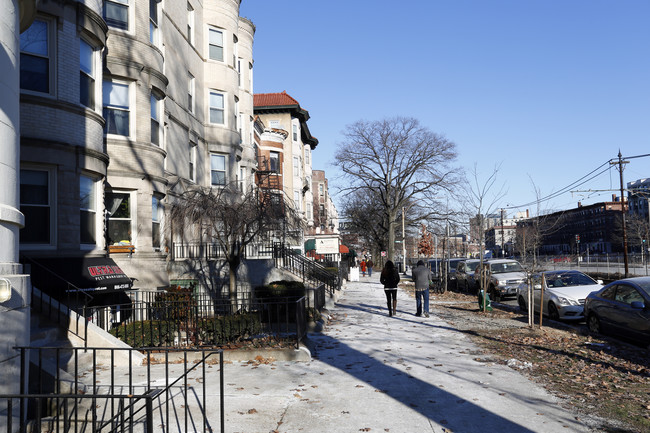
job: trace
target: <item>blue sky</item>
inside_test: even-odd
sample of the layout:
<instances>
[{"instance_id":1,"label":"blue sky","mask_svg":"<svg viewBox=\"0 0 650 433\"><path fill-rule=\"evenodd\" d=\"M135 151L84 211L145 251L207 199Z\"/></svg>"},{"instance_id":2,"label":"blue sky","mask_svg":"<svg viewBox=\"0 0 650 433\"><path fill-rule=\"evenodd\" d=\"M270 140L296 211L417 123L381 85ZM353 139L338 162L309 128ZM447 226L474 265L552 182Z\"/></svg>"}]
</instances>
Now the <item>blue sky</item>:
<instances>
[{"instance_id":1,"label":"blue sky","mask_svg":"<svg viewBox=\"0 0 650 433\"><path fill-rule=\"evenodd\" d=\"M313 155L313 168L324 170L334 187L340 177L331 161L346 126L358 120L377 120L398 115L418 118L425 126L457 143L458 165L470 171L477 163L480 176L487 176L500 163L499 180L508 192L499 205L516 207L536 200L533 182L543 197L558 192L618 155L619 148L624 156L650 155L650 0L403 0L399 2L383 0L243 0L240 13L256 25L254 48L255 93L288 91L310 114L309 129L320 141ZM580 201L585 204L611 199L612 191L596 193L565 193L539 206L543 210L572 208ZM568 190L618 190L618 172L612 169L583 185ZM625 182L650 177L650 157L631 159L624 172ZM536 214L537 205L529 205L532 214Z\"/></svg>"}]
</instances>

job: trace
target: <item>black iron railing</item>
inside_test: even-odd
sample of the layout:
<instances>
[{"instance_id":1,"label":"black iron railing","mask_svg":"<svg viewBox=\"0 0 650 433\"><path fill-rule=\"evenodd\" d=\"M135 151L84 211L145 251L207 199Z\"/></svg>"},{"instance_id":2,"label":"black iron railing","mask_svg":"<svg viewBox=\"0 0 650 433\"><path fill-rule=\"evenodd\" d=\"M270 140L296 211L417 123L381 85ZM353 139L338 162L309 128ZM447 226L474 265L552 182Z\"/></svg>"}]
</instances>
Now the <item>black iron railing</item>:
<instances>
[{"instance_id":1,"label":"black iron railing","mask_svg":"<svg viewBox=\"0 0 650 433\"><path fill-rule=\"evenodd\" d=\"M108 305L96 308L91 317L93 322L123 341L133 347L221 347L234 342L239 343L264 338L275 338L278 342L292 341L297 349L305 334L301 331L306 329L306 297L281 297L262 299L256 299L252 295L240 296L235 304L229 299L215 298L207 294L192 294L181 300L171 300L166 297L166 292L140 292L133 295L137 299L128 304ZM324 305L324 293L315 290L314 301Z\"/></svg>"},{"instance_id":2,"label":"black iron railing","mask_svg":"<svg viewBox=\"0 0 650 433\"><path fill-rule=\"evenodd\" d=\"M338 275L329 271L322 265L288 248L281 244L275 244L273 254L276 267L286 269L303 280L308 285L312 285L317 286L321 284L325 285L331 296L336 290L340 290L340 279Z\"/></svg>"},{"instance_id":3,"label":"black iron railing","mask_svg":"<svg viewBox=\"0 0 650 433\"><path fill-rule=\"evenodd\" d=\"M6 432L39 432L43 431L52 432L125 432L140 431L148 433L154 433L154 401L161 391L150 391L140 395L64 394L58 394L54 397L50 394L20 394L14 395L0 394L0 407L4 407L5 411L2 416L6 419ZM117 410L114 415L108 422L103 419L107 410L111 406ZM29 417L23 417L28 407L32 409Z\"/></svg>"},{"instance_id":4,"label":"black iron railing","mask_svg":"<svg viewBox=\"0 0 650 433\"><path fill-rule=\"evenodd\" d=\"M47 431L124 431L132 431L128 425L160 426L164 432L176 431L180 432L195 431L212 432L215 427L210 423L219 417L220 431L225 432L223 352L218 350L173 349L149 348L138 351L130 348L72 348L50 347L19 347L21 358L21 389L18 395L3 395L0 399L7 407L0 407L1 425L7 425L17 421L20 426L42 424L45 419L50 427ZM208 360L215 355L219 356L219 378L208 377ZM212 395L217 394L219 399L218 414L212 400L208 411L208 385L218 383L218 391L211 390ZM25 389L25 379L29 366L30 359L38 367L30 376L31 389ZM140 359L144 353L144 366L134 366L136 358ZM198 388L190 384L200 382ZM63 426L73 426L66 430Z\"/></svg>"}]
</instances>

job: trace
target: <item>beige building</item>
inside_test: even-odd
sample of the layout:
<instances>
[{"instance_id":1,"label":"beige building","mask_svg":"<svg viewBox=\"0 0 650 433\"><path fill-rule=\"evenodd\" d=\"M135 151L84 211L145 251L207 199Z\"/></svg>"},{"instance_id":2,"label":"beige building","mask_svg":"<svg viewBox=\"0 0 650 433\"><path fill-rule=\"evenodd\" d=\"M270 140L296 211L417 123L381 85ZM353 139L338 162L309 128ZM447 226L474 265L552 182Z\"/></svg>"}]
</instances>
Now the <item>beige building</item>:
<instances>
[{"instance_id":1,"label":"beige building","mask_svg":"<svg viewBox=\"0 0 650 433\"><path fill-rule=\"evenodd\" d=\"M111 0L100 2L62 1L40 2L35 22L21 36L20 137L20 209L25 215L25 226L20 233L20 252L39 284L51 283L53 271L79 266L88 258L104 258L134 280L135 288L152 289L168 286L170 279L176 277L167 262L175 245L166 228L165 210L187 190L197 187L218 187L235 182L242 188L253 185L257 162L253 126L253 23L239 16L240 0L189 1Z\"/></svg>"},{"instance_id":2,"label":"beige building","mask_svg":"<svg viewBox=\"0 0 650 433\"><path fill-rule=\"evenodd\" d=\"M319 141L311 135L307 123L309 116L308 111L302 108L298 102L284 91L279 93L255 94L254 99L254 111L265 127L259 150L260 166L278 174L279 188L293 205L295 210L302 213L306 227L313 227L314 223L313 206L314 200L312 190L312 153ZM293 238L293 248L303 249L302 242L305 236L302 234Z\"/></svg>"}]
</instances>

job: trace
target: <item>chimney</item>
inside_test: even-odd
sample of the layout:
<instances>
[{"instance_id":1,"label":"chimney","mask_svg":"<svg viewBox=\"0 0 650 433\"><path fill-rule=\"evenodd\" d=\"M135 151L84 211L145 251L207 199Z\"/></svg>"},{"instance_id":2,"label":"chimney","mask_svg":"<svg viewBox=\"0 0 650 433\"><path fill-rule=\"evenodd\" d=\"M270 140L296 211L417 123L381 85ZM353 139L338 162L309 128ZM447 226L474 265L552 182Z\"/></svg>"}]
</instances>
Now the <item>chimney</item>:
<instances>
[{"instance_id":1,"label":"chimney","mask_svg":"<svg viewBox=\"0 0 650 433\"><path fill-rule=\"evenodd\" d=\"M582 203L580 202L577 203L578 208L581 208L582 207Z\"/></svg>"}]
</instances>

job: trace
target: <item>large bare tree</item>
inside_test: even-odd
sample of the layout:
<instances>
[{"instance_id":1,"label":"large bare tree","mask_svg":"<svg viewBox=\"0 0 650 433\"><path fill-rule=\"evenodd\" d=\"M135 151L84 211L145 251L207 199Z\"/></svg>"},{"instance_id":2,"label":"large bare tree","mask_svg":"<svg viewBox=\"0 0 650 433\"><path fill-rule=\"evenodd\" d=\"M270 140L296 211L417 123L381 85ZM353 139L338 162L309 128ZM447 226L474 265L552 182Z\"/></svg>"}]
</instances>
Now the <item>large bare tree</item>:
<instances>
[{"instance_id":1,"label":"large bare tree","mask_svg":"<svg viewBox=\"0 0 650 433\"><path fill-rule=\"evenodd\" d=\"M340 189L343 193L356 190L366 191L369 200L377 199L381 214L374 214L375 224L386 223L388 237L387 242L388 258L394 260L395 256L395 232L399 223L398 218L407 205L417 203L421 209L427 209L427 214L421 216L426 218L428 214L435 214L439 208L435 203L442 191L450 189L454 185L457 169L451 165L455 162L456 154L455 143L421 125L417 119L405 117L396 117L377 121L360 121L348 126L344 134L344 140L340 143L335 156L335 165L341 169L348 181L347 186Z\"/></svg>"},{"instance_id":2,"label":"large bare tree","mask_svg":"<svg viewBox=\"0 0 650 433\"><path fill-rule=\"evenodd\" d=\"M242 193L236 183L219 188L198 188L186 191L170 209L172 227L185 227L184 232L188 232L203 242L211 242L216 244L229 267L229 295L233 305L237 305L237 271L240 265L247 245L260 240L262 235L274 230L284 230L288 227L293 228L300 224L300 218L291 206L286 205L281 194L267 194L262 190L252 187Z\"/></svg>"}]
</instances>

